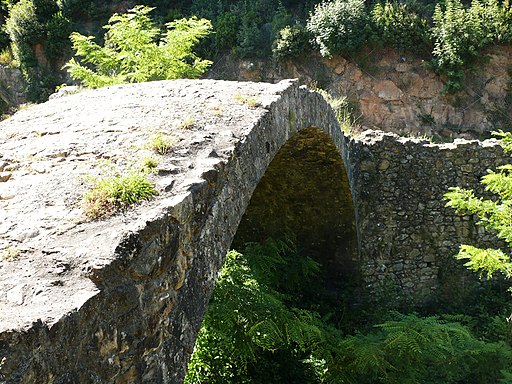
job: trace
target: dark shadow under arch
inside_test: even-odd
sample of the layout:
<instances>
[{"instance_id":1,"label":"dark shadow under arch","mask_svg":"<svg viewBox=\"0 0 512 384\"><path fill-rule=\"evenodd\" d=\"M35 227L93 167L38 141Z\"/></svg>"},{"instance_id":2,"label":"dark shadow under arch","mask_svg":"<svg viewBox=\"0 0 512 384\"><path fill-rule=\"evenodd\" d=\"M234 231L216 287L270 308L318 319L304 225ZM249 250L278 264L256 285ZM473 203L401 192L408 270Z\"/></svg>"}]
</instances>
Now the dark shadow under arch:
<instances>
[{"instance_id":1,"label":"dark shadow under arch","mask_svg":"<svg viewBox=\"0 0 512 384\"><path fill-rule=\"evenodd\" d=\"M347 175L343 161L331 137L318 127L309 127L301 130L290 138L276 154L254 192L236 233L232 247L240 249L247 241L262 241L269 237L280 238L293 234L298 246L323 265L324 270L329 271L331 281L353 272L357 267L357 245L354 209Z\"/></svg>"}]
</instances>

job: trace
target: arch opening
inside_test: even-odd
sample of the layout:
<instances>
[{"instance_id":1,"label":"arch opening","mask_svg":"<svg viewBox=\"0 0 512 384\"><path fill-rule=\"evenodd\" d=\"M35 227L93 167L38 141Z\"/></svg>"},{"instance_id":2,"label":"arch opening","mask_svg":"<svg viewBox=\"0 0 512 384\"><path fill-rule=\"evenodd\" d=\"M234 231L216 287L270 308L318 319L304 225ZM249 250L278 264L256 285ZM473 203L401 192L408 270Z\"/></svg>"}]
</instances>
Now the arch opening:
<instances>
[{"instance_id":1,"label":"arch opening","mask_svg":"<svg viewBox=\"0 0 512 384\"><path fill-rule=\"evenodd\" d=\"M358 268L358 253L354 210L348 178L343 161L338 150L329 135L318 127L309 127L301 130L291 137L276 154L256 188L241 220L231 248L239 249L247 242L260 242L270 237L276 239L292 236L298 247L306 254L321 263L327 282L336 286L342 284L345 276L353 277Z\"/></svg>"}]
</instances>

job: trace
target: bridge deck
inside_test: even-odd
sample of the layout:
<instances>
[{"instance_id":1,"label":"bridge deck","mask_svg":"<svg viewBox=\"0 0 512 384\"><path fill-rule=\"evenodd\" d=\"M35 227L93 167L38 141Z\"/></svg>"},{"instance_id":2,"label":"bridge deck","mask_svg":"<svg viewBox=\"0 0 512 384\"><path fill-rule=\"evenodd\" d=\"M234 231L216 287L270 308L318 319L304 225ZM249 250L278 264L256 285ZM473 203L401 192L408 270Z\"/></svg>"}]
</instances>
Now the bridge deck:
<instances>
[{"instance_id":1,"label":"bridge deck","mask_svg":"<svg viewBox=\"0 0 512 384\"><path fill-rule=\"evenodd\" d=\"M195 184L204 181L203 174L227 159L237 140L245 134L265 111L262 106L269 105L289 83L279 85L205 81L157 82L143 85L131 85L85 92L56 99L20 112L10 119L0 123L0 163L8 180L0 183L0 252L7 260L0 261L0 292L5 293L0 295L0 331L29 328L36 321L51 325L66 314L81 307L85 301L98 292L89 277L92 272L110 261L122 238L171 205L174 197L184 194ZM142 204L110 219L91 222L84 217L81 199L87 188L86 177L104 175L110 168L125 169L141 166L142 159L152 154L149 145L151 138L159 134L169 135L173 145L171 153L160 159L156 172L150 176L160 192L155 201Z\"/></svg>"}]
</instances>

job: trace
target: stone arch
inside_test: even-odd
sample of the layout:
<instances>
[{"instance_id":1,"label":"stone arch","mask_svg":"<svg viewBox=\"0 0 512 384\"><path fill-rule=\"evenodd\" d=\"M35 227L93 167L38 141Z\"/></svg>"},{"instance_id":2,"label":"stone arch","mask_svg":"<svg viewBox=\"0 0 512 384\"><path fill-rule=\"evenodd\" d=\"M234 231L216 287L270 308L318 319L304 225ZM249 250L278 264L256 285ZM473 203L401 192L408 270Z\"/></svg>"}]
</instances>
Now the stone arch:
<instances>
[{"instance_id":1,"label":"stone arch","mask_svg":"<svg viewBox=\"0 0 512 384\"><path fill-rule=\"evenodd\" d=\"M304 154L310 149L317 153L309 158L329 163L330 169L337 169L337 175L344 178L337 183L343 190L336 198L342 197L345 207L337 212L342 217L351 219L336 223L337 232L329 242L329 246L334 247L338 242L348 249L340 254L332 252L330 262L334 263L336 257L345 258L345 263L337 263L341 266L348 266L347 259L351 261L357 257L356 220L350 194L349 182L344 164L344 150L347 138L340 129L332 109L320 95L296 84L280 94L279 100L271 104L267 112L236 146L222 177L222 191L212 208L212 213L204 224L200 236L202 243L197 247L201 253L196 255L195 259L208 260L206 264L198 265L189 270L175 311L177 328L172 333L177 336L174 340L170 339L168 357L174 356L175 360L172 370L174 377L171 382L182 383L185 364L192 349L218 272L224 261L224 257L236 235L241 221L242 231L252 230L244 225L253 221L245 216L246 222L242 222L245 213L261 180L265 183L264 176L271 166L272 160L277 160L277 169L290 156ZM296 151L295 145L300 143L306 152ZM321 154L320 146L326 144L328 149ZM178 362L176 355L185 352ZM187 304L192 302L198 304L192 308ZM348 238L338 239L341 234L347 235ZM188 324L187 328L183 329L183 324ZM265 232L259 234L264 237Z\"/></svg>"},{"instance_id":2,"label":"stone arch","mask_svg":"<svg viewBox=\"0 0 512 384\"><path fill-rule=\"evenodd\" d=\"M156 199L105 220L81 223L61 232L56 230L50 236L28 237L20 240L28 256L4 265L1 277L16 283L8 298L0 296L0 359L2 366L0 381L7 377L16 378L6 383L59 382L181 383L217 275L255 190L267 171L295 156L314 161L325 161L344 175L342 158L348 162L347 142L330 107L321 96L291 81L272 84L185 80L116 86L54 100L25 111L2 123L1 130L16 139L0 142L0 150L6 157L32 153L42 143L60 153L89 153L84 149L99 148L94 154L111 156L110 151L122 151L124 138L144 141L155 128L171 133L180 111L198 113L197 127L187 130L181 151L163 160L162 174L155 178L161 192ZM65 161L56 161L43 178L25 180L31 188L24 188L23 204L38 207L40 196L37 186L46 186L45 205L60 203L62 189L69 187L58 172L66 172L67 181L78 177L77 168ZM11 209L3 216L18 233L24 229L19 223L30 223L33 210L19 208L15 199ZM44 231L59 221L61 210L46 218ZM24 295L38 289L43 283L50 287L49 295ZM40 264L37 281L23 271ZM345 201L349 200L348 182L345 176L342 186ZM243 99L245 94L256 95L256 104ZM62 272L70 284L55 283ZM321 155L319 149L325 143L330 150ZM21 293L23 300L14 302L9 300ZM231 113L222 117L222 107ZM24 175L15 180L23 185ZM302 144L307 151L295 151ZM335 223L340 229L351 226Z\"/></svg>"}]
</instances>

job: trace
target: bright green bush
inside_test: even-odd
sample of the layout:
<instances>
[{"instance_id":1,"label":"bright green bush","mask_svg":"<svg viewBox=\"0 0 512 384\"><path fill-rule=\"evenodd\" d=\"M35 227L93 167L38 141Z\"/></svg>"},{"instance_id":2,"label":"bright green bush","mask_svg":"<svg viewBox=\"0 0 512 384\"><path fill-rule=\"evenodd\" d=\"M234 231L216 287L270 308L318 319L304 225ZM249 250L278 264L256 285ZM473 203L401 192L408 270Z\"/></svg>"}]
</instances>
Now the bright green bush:
<instances>
[{"instance_id":1,"label":"bright green bush","mask_svg":"<svg viewBox=\"0 0 512 384\"><path fill-rule=\"evenodd\" d=\"M422 46L429 46L429 28L426 20L410 9L407 3L390 2L386 1L384 4L378 3L374 6L371 13L371 17L375 30L374 34L375 38L378 42L388 46L395 46L401 49L412 50L416 51Z\"/></svg>"},{"instance_id":2,"label":"bright green bush","mask_svg":"<svg viewBox=\"0 0 512 384\"><path fill-rule=\"evenodd\" d=\"M324 1L316 6L307 23L307 29L311 33L323 56L330 56L334 54L339 54L351 52L361 47L367 40L367 27L368 17L365 7L364 0L335 0L328 2Z\"/></svg>"},{"instance_id":3,"label":"bright green bush","mask_svg":"<svg viewBox=\"0 0 512 384\"><path fill-rule=\"evenodd\" d=\"M80 63L74 58L70 60L66 66L72 78L80 81L87 87L94 88L121 83L183 78L194 78L204 73L211 63L198 57L193 51L195 45L211 31L211 24L208 20L194 18L177 20L166 25L167 29L160 38L160 31L148 15L153 8L137 6L125 14L121 15L116 14L110 18L108 25L104 27L107 31L103 47L95 43L92 37L86 37L77 33L71 34L71 39L76 55L82 58Z\"/></svg>"},{"instance_id":4,"label":"bright green bush","mask_svg":"<svg viewBox=\"0 0 512 384\"><path fill-rule=\"evenodd\" d=\"M485 189L496 196L491 199L486 199L475 196L474 191L457 187L450 188L450 192L444 195L448 201L447 206L455 208L457 213L477 215L479 219L477 224L494 233L508 245L512 246L512 165L505 165L498 168L498 172L491 171L483 177L481 182L485 187ZM466 261L465 266L490 278L496 273L500 273L508 278L512 278L512 264L510 255L500 249L489 248L483 249L468 245L461 245L457 258ZM512 133L498 132L503 139L505 151L512 152Z\"/></svg>"},{"instance_id":5,"label":"bright green bush","mask_svg":"<svg viewBox=\"0 0 512 384\"><path fill-rule=\"evenodd\" d=\"M289 25L280 30L278 38L274 42L272 51L274 59L281 60L295 58L305 57L305 55L309 54L311 50L310 39L311 36L305 28L299 24L295 24L293 25Z\"/></svg>"}]
</instances>

